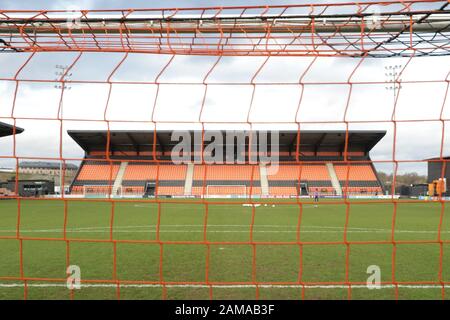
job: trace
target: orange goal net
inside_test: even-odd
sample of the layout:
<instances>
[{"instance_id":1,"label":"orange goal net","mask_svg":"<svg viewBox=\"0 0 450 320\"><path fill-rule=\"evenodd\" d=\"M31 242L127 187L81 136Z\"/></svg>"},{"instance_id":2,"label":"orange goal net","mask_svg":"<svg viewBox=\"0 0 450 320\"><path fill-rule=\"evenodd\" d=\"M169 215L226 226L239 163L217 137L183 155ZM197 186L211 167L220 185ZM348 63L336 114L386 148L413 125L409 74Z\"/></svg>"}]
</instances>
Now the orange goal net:
<instances>
[{"instance_id":1,"label":"orange goal net","mask_svg":"<svg viewBox=\"0 0 450 320\"><path fill-rule=\"evenodd\" d=\"M0 201L0 253L7 263L0 267L0 297L38 299L47 297L191 299L258 298L332 299L385 298L449 298L450 228L448 181L450 101L450 2L440 0L405 0L331 3L302 2L298 4L149 9L61 10L0 10L0 122ZM226 149L225 132L245 133L242 150L232 146L231 158L242 156L243 162L210 163L207 157L218 157L218 151L209 151L207 143L223 138L220 147ZM167 132L185 132L192 145L188 161L174 162L176 144ZM266 141L279 149L266 152L256 150L265 141L261 132L279 133ZM72 277L73 266L81 267L80 291ZM369 277L379 269L382 274L371 291ZM264 155L277 159L270 164L261 163ZM214 140L207 135L219 131ZM70 291L64 287L72 279Z\"/></svg>"}]
</instances>

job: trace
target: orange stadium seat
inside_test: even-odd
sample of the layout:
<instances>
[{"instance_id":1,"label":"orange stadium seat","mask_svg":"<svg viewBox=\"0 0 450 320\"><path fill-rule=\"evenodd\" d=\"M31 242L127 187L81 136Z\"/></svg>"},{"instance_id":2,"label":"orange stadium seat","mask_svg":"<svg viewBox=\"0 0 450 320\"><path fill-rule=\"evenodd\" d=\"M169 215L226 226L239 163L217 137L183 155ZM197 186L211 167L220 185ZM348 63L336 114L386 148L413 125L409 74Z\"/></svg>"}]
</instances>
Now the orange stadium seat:
<instances>
[{"instance_id":1,"label":"orange stadium seat","mask_svg":"<svg viewBox=\"0 0 450 320\"><path fill-rule=\"evenodd\" d=\"M86 192L90 194L105 194L103 195L111 194L112 188L112 186L105 185L101 186L94 186L89 185L85 186L78 187L81 188L80 194L82 194Z\"/></svg>"},{"instance_id":2,"label":"orange stadium seat","mask_svg":"<svg viewBox=\"0 0 450 320\"><path fill-rule=\"evenodd\" d=\"M270 187L269 190L269 194L273 196L296 196L297 194L297 188L295 187Z\"/></svg>"},{"instance_id":3,"label":"orange stadium seat","mask_svg":"<svg viewBox=\"0 0 450 320\"><path fill-rule=\"evenodd\" d=\"M159 165L159 174L158 171L158 165L150 165L136 164L129 163L127 167L124 175L123 180L137 181L154 180L158 177L158 180L184 180L186 175L186 165Z\"/></svg>"},{"instance_id":4,"label":"orange stadium seat","mask_svg":"<svg viewBox=\"0 0 450 320\"><path fill-rule=\"evenodd\" d=\"M253 172L253 181L260 179L259 166L245 165L195 165L194 170L194 180L204 180L204 174L206 168L206 180L233 180L252 181L252 170Z\"/></svg>"},{"instance_id":5,"label":"orange stadium seat","mask_svg":"<svg viewBox=\"0 0 450 320\"><path fill-rule=\"evenodd\" d=\"M352 194L380 194L383 192L382 191L381 187L343 187L342 189L343 193Z\"/></svg>"},{"instance_id":6,"label":"orange stadium seat","mask_svg":"<svg viewBox=\"0 0 450 320\"><path fill-rule=\"evenodd\" d=\"M184 193L184 187L172 186L159 186L156 191L158 195L183 195Z\"/></svg>"},{"instance_id":7,"label":"orange stadium seat","mask_svg":"<svg viewBox=\"0 0 450 320\"><path fill-rule=\"evenodd\" d=\"M208 187L192 187L192 195L236 195L261 195L261 187L254 187L250 188L248 185L245 189L243 186L229 185L219 186L211 185Z\"/></svg>"},{"instance_id":8,"label":"orange stadium seat","mask_svg":"<svg viewBox=\"0 0 450 320\"><path fill-rule=\"evenodd\" d=\"M378 181L374 171L372 166L368 165L350 165L348 168L348 181ZM343 181L347 180L347 165L335 165L334 167L339 180Z\"/></svg>"},{"instance_id":9,"label":"orange stadium seat","mask_svg":"<svg viewBox=\"0 0 450 320\"><path fill-rule=\"evenodd\" d=\"M83 192L83 186L73 186L71 192L71 194L78 195L83 194L84 190Z\"/></svg>"},{"instance_id":10,"label":"orange stadium seat","mask_svg":"<svg viewBox=\"0 0 450 320\"><path fill-rule=\"evenodd\" d=\"M301 174L301 180L320 181L326 181L330 180L330 175L329 177L328 171L325 165L279 165L278 171L271 174L271 170L268 170L268 180L298 180L299 175Z\"/></svg>"},{"instance_id":11,"label":"orange stadium seat","mask_svg":"<svg viewBox=\"0 0 450 320\"><path fill-rule=\"evenodd\" d=\"M193 179L196 183L192 188L192 195L249 195L250 191L249 182L253 180L254 184L251 191L253 195L261 195L260 180L260 171L258 165L195 165ZM297 188L287 181L297 181L300 174L300 181L308 183L308 190L310 194L318 190L321 195L332 195L337 194L331 184L331 179L324 163L302 165L292 164L281 164L275 172L268 168L269 196L297 196L298 192ZM187 165L160 164L158 174L158 165L134 163L130 162L127 167L124 174L123 181L139 181L156 180L157 176L159 181L171 181L178 182L174 185L168 185L158 186L157 195L184 195L184 188L179 182L186 179ZM369 183L378 181L372 165L346 165L336 164L334 167L338 178L341 182L343 192L347 194L377 194L382 193L381 187ZM111 170L111 178L113 182L120 167L118 163L111 165L107 163L84 163L77 178L78 183L72 187L72 194L82 194L86 192L83 181L99 181L99 185L89 187L91 193L109 193L111 188L106 185L102 186L104 182L109 180ZM128 183L121 187L121 195L140 195L144 193L145 186L134 183ZM242 185L230 185L219 181L242 181ZM349 181L353 181L353 185L345 186L348 167L349 169ZM206 172L206 184L208 188L204 190L198 183L204 180ZM243 184L248 186L243 189ZM219 185L214 185L215 181Z\"/></svg>"},{"instance_id":12,"label":"orange stadium seat","mask_svg":"<svg viewBox=\"0 0 450 320\"><path fill-rule=\"evenodd\" d=\"M82 167L77 177L77 180L100 180L102 181L113 180L116 178L117 173L119 169L119 165L117 164L110 165L110 164L106 162L103 164L93 164L85 163Z\"/></svg>"},{"instance_id":13,"label":"orange stadium seat","mask_svg":"<svg viewBox=\"0 0 450 320\"><path fill-rule=\"evenodd\" d=\"M127 196L134 195L140 195L144 194L144 186L123 186L121 189L122 195L129 195Z\"/></svg>"},{"instance_id":14,"label":"orange stadium seat","mask_svg":"<svg viewBox=\"0 0 450 320\"><path fill-rule=\"evenodd\" d=\"M335 189L332 187L309 187L309 193L311 194L315 194L313 193L317 191L322 195L334 195L335 193Z\"/></svg>"}]
</instances>

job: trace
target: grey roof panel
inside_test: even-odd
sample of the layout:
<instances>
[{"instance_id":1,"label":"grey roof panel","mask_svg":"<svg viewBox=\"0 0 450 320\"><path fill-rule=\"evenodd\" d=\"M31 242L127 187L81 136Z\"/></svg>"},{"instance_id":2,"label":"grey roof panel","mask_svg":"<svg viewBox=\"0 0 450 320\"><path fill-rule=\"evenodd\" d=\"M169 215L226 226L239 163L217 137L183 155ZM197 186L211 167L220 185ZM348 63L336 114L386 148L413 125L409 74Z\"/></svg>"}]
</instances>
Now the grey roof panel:
<instances>
[{"instance_id":1,"label":"grey roof panel","mask_svg":"<svg viewBox=\"0 0 450 320\"><path fill-rule=\"evenodd\" d=\"M366 131L358 130L348 131L348 140L346 131L300 131L300 138L297 131L279 131L279 144L280 150L296 150L298 138L300 141L300 151L342 151L345 147L346 141L348 141L348 151L358 151L369 152L385 135L387 131ZM109 142L109 150L120 151L152 151L155 143L156 145L156 150L161 151L171 150L178 142L171 139L173 131L157 131L155 136L153 131L82 131L72 130L67 133L86 151L105 151ZM194 145L200 146L202 142L201 135L201 131L188 131L189 136ZM205 131L209 134L215 133L225 135L226 132L242 133L245 131ZM227 143L225 138L223 138L223 146ZM270 134L268 144L271 145ZM246 148L248 145L248 137L246 140ZM210 142L205 140L205 146Z\"/></svg>"},{"instance_id":2,"label":"grey roof panel","mask_svg":"<svg viewBox=\"0 0 450 320\"><path fill-rule=\"evenodd\" d=\"M0 137L2 137L9 136L14 134L14 127L15 126L0 122ZM15 133L18 134L22 133L25 130L16 126L15 129Z\"/></svg>"}]
</instances>

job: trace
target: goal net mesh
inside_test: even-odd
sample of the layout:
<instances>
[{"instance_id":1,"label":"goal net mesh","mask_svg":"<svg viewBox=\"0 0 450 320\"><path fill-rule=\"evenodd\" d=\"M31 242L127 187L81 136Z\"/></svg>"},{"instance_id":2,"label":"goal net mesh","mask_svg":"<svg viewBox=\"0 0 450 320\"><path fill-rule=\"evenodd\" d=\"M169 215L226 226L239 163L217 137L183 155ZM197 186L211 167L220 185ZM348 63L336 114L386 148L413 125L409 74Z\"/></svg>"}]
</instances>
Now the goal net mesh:
<instances>
[{"instance_id":1,"label":"goal net mesh","mask_svg":"<svg viewBox=\"0 0 450 320\"><path fill-rule=\"evenodd\" d=\"M0 253L7 261L0 266L0 296L42 299L42 287L68 297L124 299L141 290L143 297L220 299L227 296L257 298L391 298L418 297L448 298L450 251L448 197L440 191L428 195L430 181L404 180L407 172L426 176L427 166L436 164L437 179L446 177L449 151L450 5L447 1L427 0L394 1L333 4L300 3L296 5L104 10L38 11L2 10L0 14L0 120L8 124L11 132L0 139L0 167L14 167L13 173L0 176L12 186L12 191L2 193L0 204ZM216 178L214 168L202 159L194 167L191 190L183 184L189 168L173 167L158 148L157 130L195 130L201 132L201 143L207 130L285 130L297 132L289 154L298 171L271 173L267 167L267 185L257 164ZM62 179L61 183L71 188L68 194L30 198L21 193L22 180L36 179L35 175L21 171L23 161L62 162L64 172L69 164L80 165L89 155L96 162L75 174L75 180ZM341 153L334 169L328 164L331 154L322 154L310 164L302 144L302 131L342 132L339 146ZM150 162L115 149L116 132L150 132L153 141L135 141L133 135L127 137L130 148L151 144L154 148L144 156L155 159ZM364 130L387 131L383 139L375 146L370 159L353 157L348 146ZM376 168L384 187L354 185L367 166ZM75 264L81 266L81 290L66 290L67 268ZM420 184L428 190L418 198L399 199L401 185ZM381 267L380 291L365 290L372 264ZM96 159L96 149L86 155L78 150L93 142L107 150ZM71 139L82 131L99 130L103 134L88 137L88 141ZM207 199L210 194L230 195L237 193L245 199ZM221 186L220 180L246 180L245 186ZM336 179L325 183L321 176L330 174L335 170ZM337 145L322 136L315 143ZM115 182L122 197L112 195ZM58 173L49 179L60 185ZM92 199L87 195L100 193L104 197ZM300 182L308 186L299 192ZM142 171L153 178L139 176ZM319 204L312 199L318 193Z\"/></svg>"}]
</instances>

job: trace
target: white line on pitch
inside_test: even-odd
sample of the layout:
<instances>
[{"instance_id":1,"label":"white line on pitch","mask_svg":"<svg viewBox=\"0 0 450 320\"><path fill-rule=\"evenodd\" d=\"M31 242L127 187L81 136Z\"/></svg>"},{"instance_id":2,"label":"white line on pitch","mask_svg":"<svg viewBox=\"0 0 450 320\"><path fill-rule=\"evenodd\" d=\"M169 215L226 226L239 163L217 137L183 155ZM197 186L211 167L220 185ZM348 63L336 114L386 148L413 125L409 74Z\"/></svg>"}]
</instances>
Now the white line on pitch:
<instances>
[{"instance_id":1,"label":"white line on pitch","mask_svg":"<svg viewBox=\"0 0 450 320\"><path fill-rule=\"evenodd\" d=\"M262 284L257 286L252 284L244 285L219 285L211 284L213 285L195 284L168 284L163 287L170 288L211 288L209 287L218 288L231 289L262 288L294 288L317 289L347 289L349 285L300 285L296 284L290 285L276 285ZM416 289L435 289L450 288L450 285L406 285L398 284L397 288ZM160 288L164 286L160 284L120 284L120 288ZM66 287L66 283L27 283L27 287L41 287L45 288L52 287ZM98 283L94 284L81 284L81 288L117 288L117 284L105 283ZM24 287L24 283L0 283L0 288L7 288ZM388 285L380 285L380 289L391 289L397 287L390 284ZM360 288L364 289L368 289L366 285L350 285L354 289Z\"/></svg>"},{"instance_id":2,"label":"white line on pitch","mask_svg":"<svg viewBox=\"0 0 450 320\"><path fill-rule=\"evenodd\" d=\"M163 225L158 232L167 233L204 233L203 225ZM248 233L250 226L248 225L208 225L207 233ZM272 226L268 225L264 226L256 226L253 227L253 233L297 233L296 226ZM154 233L157 231L155 225L150 225L146 226L113 227L113 233ZM319 229L317 230L302 230L307 227L305 225L299 233L343 233L345 229L342 227L310 226L309 229ZM72 233L110 233L110 227L87 227L85 228L67 228L65 232ZM392 229L362 228L350 228L347 229L347 233L391 233ZM22 233L59 233L65 231L62 229L39 229L31 230L25 229L19 231ZM395 233L431 234L437 234L438 230L395 230ZM208 228L214 228L215 227L230 227L247 228L244 230L212 230ZM291 230L258 230L259 227L287 228L291 228ZM172 227L176 228L191 227L201 228L201 230L171 229ZM14 233L18 231L15 229L8 230L0 230L0 233ZM448 230L441 230L441 233L450 233ZM144 229L142 230L128 230L131 229L138 229ZM319 230L322 228L328 230Z\"/></svg>"}]
</instances>

